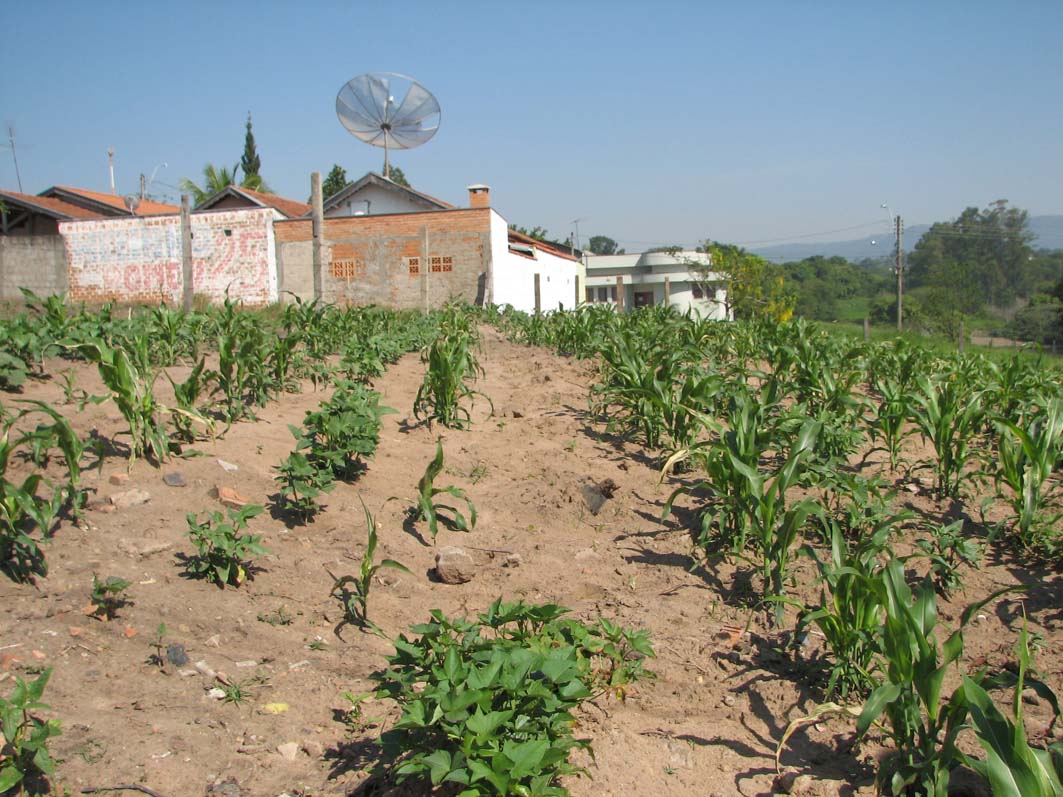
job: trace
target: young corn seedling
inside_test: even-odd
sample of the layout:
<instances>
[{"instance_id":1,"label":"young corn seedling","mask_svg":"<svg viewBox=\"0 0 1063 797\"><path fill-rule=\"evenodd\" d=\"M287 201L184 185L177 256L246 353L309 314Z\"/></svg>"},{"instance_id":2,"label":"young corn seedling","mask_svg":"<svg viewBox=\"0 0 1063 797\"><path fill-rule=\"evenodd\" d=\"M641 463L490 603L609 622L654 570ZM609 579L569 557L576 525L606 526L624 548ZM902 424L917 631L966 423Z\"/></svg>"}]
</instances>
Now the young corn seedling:
<instances>
[{"instance_id":1,"label":"young corn seedling","mask_svg":"<svg viewBox=\"0 0 1063 797\"><path fill-rule=\"evenodd\" d=\"M228 521L220 510L209 513L206 520L200 521L196 513L187 513L186 518L189 528L189 536L197 550L197 554L187 559L186 568L191 575L212 580L222 589L227 585L240 586L248 576L251 568L250 560L254 557L270 553L260 542L263 535L242 533L250 519L262 513L264 509L261 505L248 505L236 512L228 509Z\"/></svg>"},{"instance_id":2,"label":"young corn seedling","mask_svg":"<svg viewBox=\"0 0 1063 797\"><path fill-rule=\"evenodd\" d=\"M439 335L422 353L422 361L426 366L426 373L415 397L414 413L417 418L426 417L430 422L435 420L449 428L467 429L471 422L471 416L468 408L461 404L465 399L471 400L478 395L490 401L486 395L469 387L466 380L473 381L484 372L472 351L473 337L468 332L456 332L449 335Z\"/></svg>"},{"instance_id":3,"label":"young corn seedling","mask_svg":"<svg viewBox=\"0 0 1063 797\"><path fill-rule=\"evenodd\" d=\"M196 438L195 423L202 424L212 436L214 425L213 419L204 416L199 409L200 400L210 385L210 373L204 374L205 360L201 357L183 382L177 383L167 372L167 377L174 391L176 406L173 412L173 418L176 436L180 440L187 443L194 442Z\"/></svg>"},{"instance_id":4,"label":"young corn seedling","mask_svg":"<svg viewBox=\"0 0 1063 797\"><path fill-rule=\"evenodd\" d=\"M916 379L917 388L912 405L913 420L923 438L932 444L936 457L928 466L933 470L935 481L935 493L938 499L959 496L964 477L964 470L973 457L972 445L984 418L981 390L976 390L956 371L933 378L924 375Z\"/></svg>"},{"instance_id":5,"label":"young corn seedling","mask_svg":"<svg viewBox=\"0 0 1063 797\"><path fill-rule=\"evenodd\" d=\"M995 475L998 489L1005 484L1010 490L1005 496L1015 515L1014 530L1021 544L1030 546L1047 537L1048 546L1054 545L1051 528L1063 517L1063 512L1057 511L1059 506L1058 487L1049 480L1063 456L1063 400L1057 398L1049 401L1044 409L1030 420L1025 429L1010 420L998 420L998 467Z\"/></svg>"},{"instance_id":6,"label":"young corn seedling","mask_svg":"<svg viewBox=\"0 0 1063 797\"><path fill-rule=\"evenodd\" d=\"M919 586L914 596L906 581L902 561L893 558L883 569L886 600L886 611L881 640L885 672L884 682L874 689L865 704L857 721L857 732L862 735L876 723L892 741L895 749L881 761L877 778L880 792L899 797L946 797L951 771L963 761L957 745L957 737L967 726L968 702L962 685L946 698L942 693L946 673L964 651L963 629L982 607L1011 589L1006 587L967 607L960 619L959 627L940 646L934 632L937 622L936 592L928 579ZM985 673L979 673L973 679L981 682Z\"/></svg>"},{"instance_id":7,"label":"young corn seedling","mask_svg":"<svg viewBox=\"0 0 1063 797\"><path fill-rule=\"evenodd\" d=\"M470 532L475 526L477 516L475 506L462 489L455 486L435 487L434 480L443 470L443 451L441 441L437 439L437 451L418 483L418 494L415 511L418 519L426 521L433 540L437 537L439 521L456 531ZM465 501L469 515L468 519L457 509L448 505L436 503L435 498L440 495L447 495ZM445 510L447 514L440 514Z\"/></svg>"},{"instance_id":8,"label":"young corn seedling","mask_svg":"<svg viewBox=\"0 0 1063 797\"><path fill-rule=\"evenodd\" d=\"M334 580L330 595L339 602L344 613L342 624L349 623L371 630L383 637L385 633L368 618L368 599L374 576L381 568L391 568L410 574L411 572L406 566L392 559L383 559L379 563L373 562L378 542L376 523L363 500L362 504L367 526L367 543L361 563L359 576L346 575L338 578L329 573Z\"/></svg>"},{"instance_id":9,"label":"young corn seedling","mask_svg":"<svg viewBox=\"0 0 1063 797\"><path fill-rule=\"evenodd\" d=\"M1014 687L1011 716L1004 716L979 682L964 676L963 689L975 735L986 755L985 760L963 754L963 761L988 781L994 795L1007 795L1011 797L1063 797L1063 745L1058 742L1045 749L1033 748L1027 740L1023 716L1023 694L1032 660L1029 643L1025 616L1017 645L1018 664ZM1030 679L1031 688L1053 708L1053 722L1061 716L1058 698L1047 685L1035 679Z\"/></svg>"},{"instance_id":10,"label":"young corn seedling","mask_svg":"<svg viewBox=\"0 0 1063 797\"><path fill-rule=\"evenodd\" d=\"M804 546L801 551L816 561L822 585L818 606L806 607L790 601L801 609L795 633L795 640L802 644L807 638L809 628L814 625L823 635L829 653L826 697L866 696L881 680L879 673L880 649L879 637L886 600L880 560L888 551L893 528L889 522L882 524L855 544L848 543L842 526L834 518L827 520L831 547L829 559L821 559L815 548Z\"/></svg>"},{"instance_id":11,"label":"young corn seedling","mask_svg":"<svg viewBox=\"0 0 1063 797\"><path fill-rule=\"evenodd\" d=\"M74 347L88 359L96 364L102 380L111 393L110 397L118 408L127 423L131 440L130 445L130 467L138 456L150 456L157 463L165 462L170 452L170 443L161 414L166 410L157 403L153 390L154 378L146 379L134 365L128 353L121 347L111 347L99 339L93 342L80 344Z\"/></svg>"}]
</instances>

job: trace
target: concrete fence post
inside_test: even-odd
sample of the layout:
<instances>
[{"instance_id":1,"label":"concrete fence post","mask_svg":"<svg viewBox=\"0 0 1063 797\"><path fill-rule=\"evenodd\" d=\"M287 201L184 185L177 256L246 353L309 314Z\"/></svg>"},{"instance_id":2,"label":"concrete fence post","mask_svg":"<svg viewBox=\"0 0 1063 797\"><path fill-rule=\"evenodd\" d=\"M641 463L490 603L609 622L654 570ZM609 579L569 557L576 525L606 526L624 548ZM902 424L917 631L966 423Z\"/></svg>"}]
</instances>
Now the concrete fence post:
<instances>
[{"instance_id":1,"label":"concrete fence post","mask_svg":"<svg viewBox=\"0 0 1063 797\"><path fill-rule=\"evenodd\" d=\"M537 271L534 275L534 310L537 315L541 312L541 275Z\"/></svg>"},{"instance_id":2,"label":"concrete fence post","mask_svg":"<svg viewBox=\"0 0 1063 797\"><path fill-rule=\"evenodd\" d=\"M323 268L322 255L323 233L323 201L321 179L321 173L316 171L311 173L312 234L312 255L314 299L319 300L323 298Z\"/></svg>"},{"instance_id":3,"label":"concrete fence post","mask_svg":"<svg viewBox=\"0 0 1063 797\"><path fill-rule=\"evenodd\" d=\"M192 234L189 195L183 194L181 200L181 249L182 271L182 304L185 312L192 312L195 290L192 250Z\"/></svg>"},{"instance_id":4,"label":"concrete fence post","mask_svg":"<svg viewBox=\"0 0 1063 797\"><path fill-rule=\"evenodd\" d=\"M616 279L617 301L617 310L621 313L625 311L625 298L624 285L622 276L617 276Z\"/></svg>"}]
</instances>

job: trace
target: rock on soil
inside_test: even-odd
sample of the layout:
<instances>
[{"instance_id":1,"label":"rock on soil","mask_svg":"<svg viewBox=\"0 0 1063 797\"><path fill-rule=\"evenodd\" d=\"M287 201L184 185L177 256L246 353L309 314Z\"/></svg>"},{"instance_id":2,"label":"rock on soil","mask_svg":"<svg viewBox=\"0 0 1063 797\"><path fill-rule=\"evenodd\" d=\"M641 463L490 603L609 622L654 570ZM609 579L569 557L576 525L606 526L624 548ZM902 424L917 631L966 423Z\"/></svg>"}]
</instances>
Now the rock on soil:
<instances>
[{"instance_id":1,"label":"rock on soil","mask_svg":"<svg viewBox=\"0 0 1063 797\"><path fill-rule=\"evenodd\" d=\"M442 582L448 584L459 584L471 581L477 573L478 569L472 557L462 548L449 546L445 546L438 549L436 556L436 573Z\"/></svg>"},{"instance_id":2,"label":"rock on soil","mask_svg":"<svg viewBox=\"0 0 1063 797\"><path fill-rule=\"evenodd\" d=\"M147 492L136 488L112 494L108 499L112 506L119 510L128 508L146 503L151 500L151 495Z\"/></svg>"}]
</instances>

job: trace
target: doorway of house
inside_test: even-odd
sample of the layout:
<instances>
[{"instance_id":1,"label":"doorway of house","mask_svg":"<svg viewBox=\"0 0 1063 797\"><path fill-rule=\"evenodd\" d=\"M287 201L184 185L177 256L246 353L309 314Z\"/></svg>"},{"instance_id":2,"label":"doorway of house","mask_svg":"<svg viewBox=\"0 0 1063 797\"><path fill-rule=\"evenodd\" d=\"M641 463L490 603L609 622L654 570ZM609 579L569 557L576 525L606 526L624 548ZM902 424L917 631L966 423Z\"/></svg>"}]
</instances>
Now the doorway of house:
<instances>
[{"instance_id":1,"label":"doorway of house","mask_svg":"<svg viewBox=\"0 0 1063 797\"><path fill-rule=\"evenodd\" d=\"M644 307L653 305L654 301L654 296L653 291L635 291L633 305L636 308Z\"/></svg>"}]
</instances>

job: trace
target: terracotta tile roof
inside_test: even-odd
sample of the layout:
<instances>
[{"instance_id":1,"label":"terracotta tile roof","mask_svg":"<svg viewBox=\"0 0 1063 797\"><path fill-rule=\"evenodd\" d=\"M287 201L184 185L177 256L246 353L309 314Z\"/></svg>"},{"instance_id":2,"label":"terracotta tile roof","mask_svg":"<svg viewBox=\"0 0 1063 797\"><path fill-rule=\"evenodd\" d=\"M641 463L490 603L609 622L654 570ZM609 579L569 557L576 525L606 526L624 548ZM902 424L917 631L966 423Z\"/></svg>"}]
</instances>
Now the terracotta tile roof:
<instances>
[{"instance_id":1,"label":"terracotta tile roof","mask_svg":"<svg viewBox=\"0 0 1063 797\"><path fill-rule=\"evenodd\" d=\"M555 256L577 262L581 262L580 259L571 254L571 252L559 247L558 245L531 237L518 232L512 229L508 229L508 240L511 244L514 242L535 247L543 250Z\"/></svg>"},{"instance_id":2,"label":"terracotta tile roof","mask_svg":"<svg viewBox=\"0 0 1063 797\"><path fill-rule=\"evenodd\" d=\"M289 199L273 194L257 191L240 186L231 186L240 192L256 200L260 203L278 210L289 218L296 218L309 213L311 208L310 204Z\"/></svg>"},{"instance_id":3,"label":"terracotta tile roof","mask_svg":"<svg viewBox=\"0 0 1063 797\"><path fill-rule=\"evenodd\" d=\"M101 203L121 211L125 214L130 214L122 196L67 186L56 186L41 193L42 196L57 193L61 196L63 192L78 196L88 200ZM138 206L136 215L161 215L176 214L180 212L180 207L150 200L143 200Z\"/></svg>"},{"instance_id":4,"label":"terracotta tile roof","mask_svg":"<svg viewBox=\"0 0 1063 797\"><path fill-rule=\"evenodd\" d=\"M12 203L34 207L50 216L62 219L88 219L103 218L103 214L74 205L55 198L29 195L8 191L0 191L0 199L7 199Z\"/></svg>"}]
</instances>

